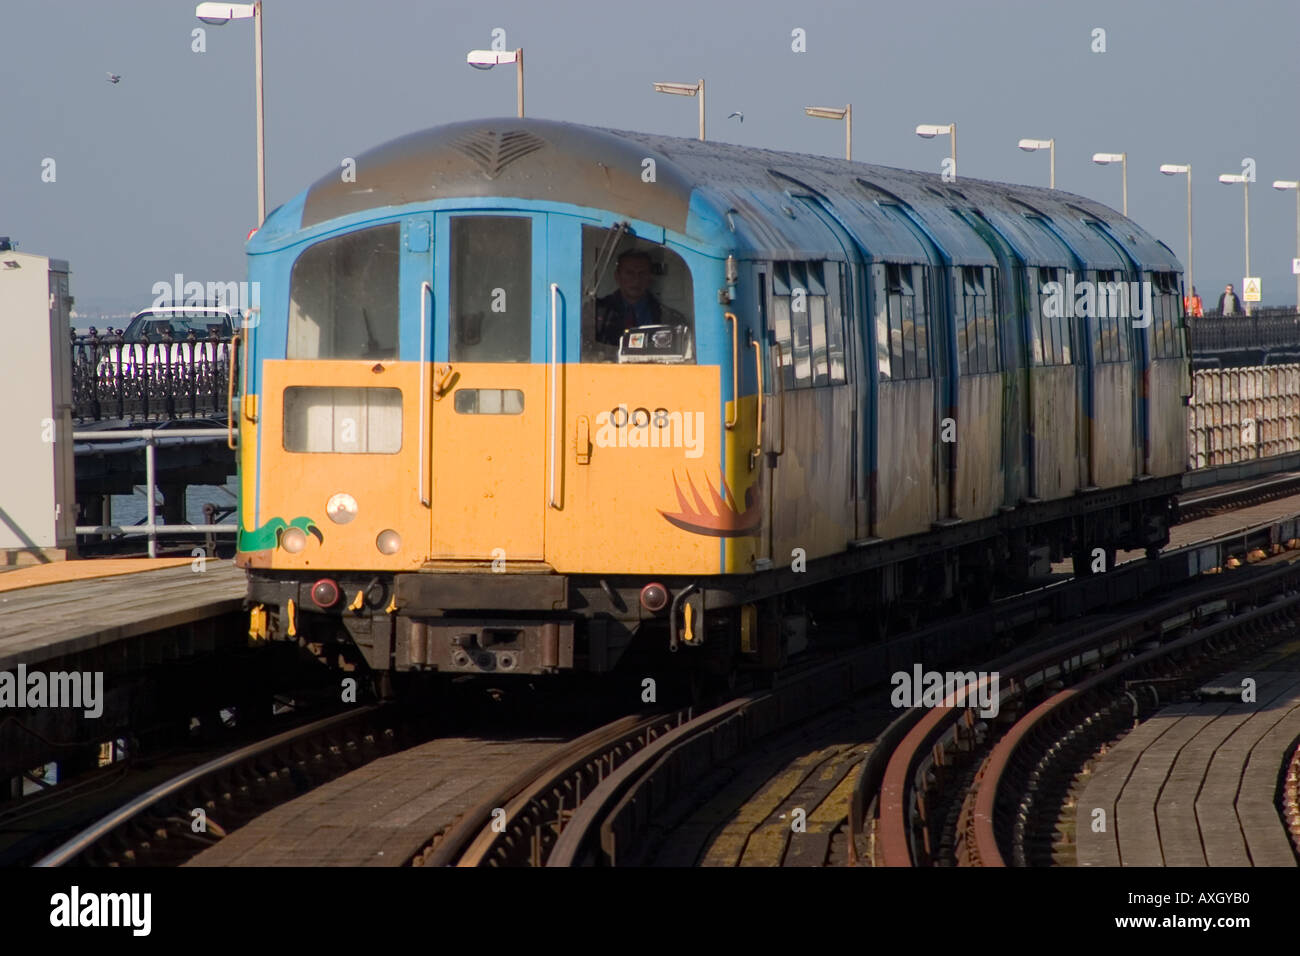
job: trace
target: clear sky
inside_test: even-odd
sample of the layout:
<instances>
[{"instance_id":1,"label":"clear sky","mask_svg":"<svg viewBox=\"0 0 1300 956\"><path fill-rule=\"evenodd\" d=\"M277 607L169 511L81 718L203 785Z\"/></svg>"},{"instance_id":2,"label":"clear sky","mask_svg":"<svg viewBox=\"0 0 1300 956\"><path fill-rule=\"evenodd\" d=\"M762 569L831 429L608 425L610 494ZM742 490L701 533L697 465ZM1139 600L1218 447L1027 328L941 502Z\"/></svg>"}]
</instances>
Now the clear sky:
<instances>
[{"instance_id":1,"label":"clear sky","mask_svg":"<svg viewBox=\"0 0 1300 956\"><path fill-rule=\"evenodd\" d=\"M467 50L489 47L493 28L505 29L507 46L525 48L528 115L686 136L696 133L696 102L653 93L651 82L707 80L709 138L794 151L843 155L843 125L802 115L803 106L854 104L854 156L865 161L938 172L948 140L917 138L916 123L958 123L958 175L1047 185L1048 156L1016 149L1021 137L1057 138L1057 186L1120 208L1120 169L1090 163L1094 151L1129 153L1129 214L1185 258L1185 180L1157 173L1160 163L1193 164L1196 284L1208 305L1243 276L1243 188L1216 182L1253 157L1259 180L1250 186L1252 270L1262 277L1265 304L1295 303L1296 194L1271 189L1274 179L1299 179L1300 4L1293 0L946 0L875 3L847 0L662 0L650 3L523 0L458 4L404 0L266 0L264 8L268 208L284 202L344 159L413 129L514 111L513 67L477 72L464 63ZM195 0L4 0L0 15L0 233L18 240L23 251L69 259L79 312L130 310L150 304L153 284L180 274L203 283L244 278L243 241L256 218L253 32L249 21L206 28L206 52L192 52ZM806 32L806 52L791 51L795 28ZM1093 52L1095 28L1105 29L1105 53ZM45 159L54 159L55 182L41 181Z\"/></svg>"}]
</instances>

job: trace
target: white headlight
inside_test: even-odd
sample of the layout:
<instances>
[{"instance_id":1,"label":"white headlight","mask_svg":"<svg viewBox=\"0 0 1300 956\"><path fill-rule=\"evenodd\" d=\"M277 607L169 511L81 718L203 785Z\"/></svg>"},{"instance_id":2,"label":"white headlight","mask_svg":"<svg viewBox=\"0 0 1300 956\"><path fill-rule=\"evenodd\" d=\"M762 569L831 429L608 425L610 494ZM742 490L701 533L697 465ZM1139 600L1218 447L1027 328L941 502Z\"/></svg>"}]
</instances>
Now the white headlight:
<instances>
[{"instance_id":1,"label":"white headlight","mask_svg":"<svg viewBox=\"0 0 1300 956\"><path fill-rule=\"evenodd\" d=\"M329 498L326 507L326 511L329 518L337 524L346 524L355 518L358 510L356 501L351 495L344 493L338 493Z\"/></svg>"},{"instance_id":2,"label":"white headlight","mask_svg":"<svg viewBox=\"0 0 1300 956\"><path fill-rule=\"evenodd\" d=\"M281 547L288 553L295 554L302 552L307 544L307 535L303 530L297 527L289 527L284 530L280 540Z\"/></svg>"},{"instance_id":3,"label":"white headlight","mask_svg":"<svg viewBox=\"0 0 1300 956\"><path fill-rule=\"evenodd\" d=\"M382 554L389 555L395 554L400 550L401 544L400 535L395 531L390 529L386 529L377 536L376 543L376 547Z\"/></svg>"}]
</instances>

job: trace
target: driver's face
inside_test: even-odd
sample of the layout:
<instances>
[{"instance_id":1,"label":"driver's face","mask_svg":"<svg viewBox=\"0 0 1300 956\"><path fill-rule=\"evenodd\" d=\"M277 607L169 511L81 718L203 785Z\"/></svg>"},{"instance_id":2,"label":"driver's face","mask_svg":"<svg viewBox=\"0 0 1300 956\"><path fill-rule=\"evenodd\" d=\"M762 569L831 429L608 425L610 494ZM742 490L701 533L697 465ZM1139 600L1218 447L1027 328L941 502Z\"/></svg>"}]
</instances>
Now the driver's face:
<instances>
[{"instance_id":1,"label":"driver's face","mask_svg":"<svg viewBox=\"0 0 1300 956\"><path fill-rule=\"evenodd\" d=\"M650 263L641 257L629 257L619 264L615 272L615 279L625 300L629 302L635 302L641 299L649 289L651 281Z\"/></svg>"}]
</instances>

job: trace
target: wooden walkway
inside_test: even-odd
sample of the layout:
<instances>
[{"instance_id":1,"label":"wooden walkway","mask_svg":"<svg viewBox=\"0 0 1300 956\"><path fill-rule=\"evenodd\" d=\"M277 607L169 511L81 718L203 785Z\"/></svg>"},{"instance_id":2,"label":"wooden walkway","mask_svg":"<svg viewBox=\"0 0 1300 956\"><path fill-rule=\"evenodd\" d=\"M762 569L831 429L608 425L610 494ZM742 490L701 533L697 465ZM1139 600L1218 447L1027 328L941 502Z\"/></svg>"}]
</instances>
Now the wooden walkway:
<instances>
[{"instance_id":1,"label":"wooden walkway","mask_svg":"<svg viewBox=\"0 0 1300 956\"><path fill-rule=\"evenodd\" d=\"M1257 681L1255 702L1227 698L1169 706L1138 726L1095 764L1092 776L1079 801L1076 813L1078 865L1083 866L1297 866L1295 855L1277 807L1279 775L1300 733L1300 671L1258 671L1226 674L1212 683L1214 691L1240 694L1244 677ZM1105 810L1106 832L1092 831L1095 809Z\"/></svg>"},{"instance_id":2,"label":"wooden walkway","mask_svg":"<svg viewBox=\"0 0 1300 956\"><path fill-rule=\"evenodd\" d=\"M187 558L182 565L124 573L120 560L104 563L109 576L68 580L17 589L0 590L0 670L12 670L20 663L31 665L240 609L246 590L245 574L230 562L207 559L202 572L195 571ZM69 569L82 576L99 561L67 562ZM16 570L0 576L2 580L25 572Z\"/></svg>"}]
</instances>

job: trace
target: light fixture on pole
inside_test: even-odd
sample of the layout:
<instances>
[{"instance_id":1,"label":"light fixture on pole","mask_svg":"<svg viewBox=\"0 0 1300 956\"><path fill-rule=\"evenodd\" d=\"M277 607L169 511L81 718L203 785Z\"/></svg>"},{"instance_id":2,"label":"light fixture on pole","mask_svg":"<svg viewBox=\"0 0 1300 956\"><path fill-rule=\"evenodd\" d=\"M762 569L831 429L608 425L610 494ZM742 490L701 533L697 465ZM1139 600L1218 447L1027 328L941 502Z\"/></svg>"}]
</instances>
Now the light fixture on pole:
<instances>
[{"instance_id":1,"label":"light fixture on pole","mask_svg":"<svg viewBox=\"0 0 1300 956\"><path fill-rule=\"evenodd\" d=\"M938 135L951 135L951 147L952 175L956 176L956 126L955 122L947 125L921 124L916 127L916 134L922 138L933 138Z\"/></svg>"},{"instance_id":2,"label":"light fixture on pole","mask_svg":"<svg viewBox=\"0 0 1300 956\"><path fill-rule=\"evenodd\" d=\"M205 2L197 4L195 12L197 18L206 24L220 26L237 19L252 19L254 23L256 113L257 135L258 197L258 227L264 222L266 214L263 73L262 37L262 0L247 4L233 3Z\"/></svg>"},{"instance_id":3,"label":"light fixture on pole","mask_svg":"<svg viewBox=\"0 0 1300 956\"><path fill-rule=\"evenodd\" d=\"M699 128L698 137L700 141L705 141L705 82L702 77L696 84L671 83L667 82L657 82L653 84L655 92L677 95L699 96Z\"/></svg>"},{"instance_id":4,"label":"light fixture on pole","mask_svg":"<svg viewBox=\"0 0 1300 956\"><path fill-rule=\"evenodd\" d=\"M1120 163L1122 167L1122 213L1127 217L1127 157L1126 153L1095 153L1092 158L1093 163L1100 165L1106 165L1116 163Z\"/></svg>"},{"instance_id":5,"label":"light fixture on pole","mask_svg":"<svg viewBox=\"0 0 1300 956\"><path fill-rule=\"evenodd\" d=\"M1245 174L1221 174L1218 178L1219 182L1225 184L1243 184L1245 239L1245 277L1251 277L1250 260L1250 234L1248 189L1250 180ZM1246 291L1243 287L1241 299L1246 314L1250 315L1250 304L1246 302L1244 296Z\"/></svg>"},{"instance_id":6,"label":"light fixture on pole","mask_svg":"<svg viewBox=\"0 0 1300 956\"><path fill-rule=\"evenodd\" d=\"M514 63L516 67L517 105L517 114L520 118L524 117L524 85L523 48L510 51L472 50L467 55L467 63L474 68L482 70L489 70L497 65Z\"/></svg>"},{"instance_id":7,"label":"light fixture on pole","mask_svg":"<svg viewBox=\"0 0 1300 956\"><path fill-rule=\"evenodd\" d=\"M1055 189L1055 147L1054 138L1045 140L1037 139L1021 139L1018 144L1019 149L1029 152L1045 149L1049 149L1050 161L1049 188Z\"/></svg>"},{"instance_id":8,"label":"light fixture on pole","mask_svg":"<svg viewBox=\"0 0 1300 956\"><path fill-rule=\"evenodd\" d=\"M819 107L805 107L805 113L812 117L839 120L844 120L846 124L846 160L852 160L852 108L850 103L843 108Z\"/></svg>"},{"instance_id":9,"label":"light fixture on pole","mask_svg":"<svg viewBox=\"0 0 1300 956\"><path fill-rule=\"evenodd\" d=\"M1280 181L1273 181L1273 188L1281 190L1295 190L1297 199L1297 261L1300 262L1300 181ZM1300 271L1296 274L1297 292L1297 310L1300 311Z\"/></svg>"},{"instance_id":10,"label":"light fixture on pole","mask_svg":"<svg viewBox=\"0 0 1300 956\"><path fill-rule=\"evenodd\" d=\"M1190 164L1163 164L1158 168L1162 174L1169 175L1185 174L1187 178L1187 236L1186 295L1191 296L1194 289L1193 246L1192 182L1191 178L1192 168Z\"/></svg>"}]
</instances>

